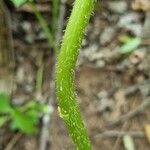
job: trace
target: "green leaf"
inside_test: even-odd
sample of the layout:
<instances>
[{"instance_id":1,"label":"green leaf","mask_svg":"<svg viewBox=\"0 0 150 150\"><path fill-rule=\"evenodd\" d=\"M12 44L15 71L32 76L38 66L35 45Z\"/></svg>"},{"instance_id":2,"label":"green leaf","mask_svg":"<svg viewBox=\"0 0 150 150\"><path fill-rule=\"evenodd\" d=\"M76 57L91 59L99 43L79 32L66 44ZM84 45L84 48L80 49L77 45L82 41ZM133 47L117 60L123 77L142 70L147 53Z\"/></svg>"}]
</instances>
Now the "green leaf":
<instances>
[{"instance_id":1,"label":"green leaf","mask_svg":"<svg viewBox=\"0 0 150 150\"><path fill-rule=\"evenodd\" d=\"M50 105L44 105L42 111L44 114L50 114L54 111L52 106Z\"/></svg>"},{"instance_id":2,"label":"green leaf","mask_svg":"<svg viewBox=\"0 0 150 150\"><path fill-rule=\"evenodd\" d=\"M33 109L28 111L27 110L26 114L32 121L35 125L38 124L39 118L39 112L36 110Z\"/></svg>"},{"instance_id":3,"label":"green leaf","mask_svg":"<svg viewBox=\"0 0 150 150\"><path fill-rule=\"evenodd\" d=\"M122 35L119 37L119 41L123 43L126 43L132 39L133 38L127 35Z\"/></svg>"},{"instance_id":4,"label":"green leaf","mask_svg":"<svg viewBox=\"0 0 150 150\"><path fill-rule=\"evenodd\" d=\"M14 3L15 7L19 7L25 3L26 3L27 0L10 0Z\"/></svg>"},{"instance_id":5,"label":"green leaf","mask_svg":"<svg viewBox=\"0 0 150 150\"><path fill-rule=\"evenodd\" d=\"M38 120L38 118L36 114L35 113L35 112L30 113L32 112L25 114L27 113L23 113L17 109L14 109L13 113L12 114L12 121L11 128L14 129L18 129L27 134L33 134L37 132L37 127L36 127Z\"/></svg>"},{"instance_id":6,"label":"green leaf","mask_svg":"<svg viewBox=\"0 0 150 150\"><path fill-rule=\"evenodd\" d=\"M119 49L119 52L122 54L127 54L133 52L137 47L138 49L138 47L141 43L141 39L139 38L129 38L125 44Z\"/></svg>"},{"instance_id":7,"label":"green leaf","mask_svg":"<svg viewBox=\"0 0 150 150\"><path fill-rule=\"evenodd\" d=\"M10 112L11 108L9 102L9 96L5 94L0 94L0 113L6 113Z\"/></svg>"},{"instance_id":8,"label":"green leaf","mask_svg":"<svg viewBox=\"0 0 150 150\"><path fill-rule=\"evenodd\" d=\"M35 110L39 113L43 113L46 111L44 110L47 105L33 100L31 101L30 101L23 106L22 107L21 109L24 111Z\"/></svg>"},{"instance_id":9,"label":"green leaf","mask_svg":"<svg viewBox=\"0 0 150 150\"><path fill-rule=\"evenodd\" d=\"M30 109L36 109L37 104L38 103L33 100L32 100L28 102L20 108L24 111L26 111Z\"/></svg>"},{"instance_id":10,"label":"green leaf","mask_svg":"<svg viewBox=\"0 0 150 150\"><path fill-rule=\"evenodd\" d=\"M15 7L19 7L27 2L33 2L33 0L11 0L15 6Z\"/></svg>"},{"instance_id":11,"label":"green leaf","mask_svg":"<svg viewBox=\"0 0 150 150\"><path fill-rule=\"evenodd\" d=\"M0 116L0 127L2 127L7 120L7 119L6 115L4 118L4 116Z\"/></svg>"}]
</instances>

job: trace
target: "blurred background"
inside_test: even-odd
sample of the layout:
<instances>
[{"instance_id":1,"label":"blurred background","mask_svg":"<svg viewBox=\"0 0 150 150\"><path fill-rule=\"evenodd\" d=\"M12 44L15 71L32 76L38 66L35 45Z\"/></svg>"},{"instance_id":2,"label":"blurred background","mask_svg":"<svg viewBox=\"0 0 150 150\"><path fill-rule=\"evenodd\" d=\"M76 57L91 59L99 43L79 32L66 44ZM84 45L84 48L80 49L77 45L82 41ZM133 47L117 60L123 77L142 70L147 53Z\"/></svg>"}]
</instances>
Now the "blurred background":
<instances>
[{"instance_id":1,"label":"blurred background","mask_svg":"<svg viewBox=\"0 0 150 150\"><path fill-rule=\"evenodd\" d=\"M150 150L150 0L98 0L95 11L86 30L86 35L83 40L76 70L76 87L80 109L93 146L93 150ZM72 8L73 0L37 0L32 3L27 3L15 8L15 2L8 0L0 0L0 150L73 150L74 147L65 127L63 122L59 116L57 110L57 102L55 96L55 66L56 50L59 49L61 40Z\"/></svg>"}]
</instances>

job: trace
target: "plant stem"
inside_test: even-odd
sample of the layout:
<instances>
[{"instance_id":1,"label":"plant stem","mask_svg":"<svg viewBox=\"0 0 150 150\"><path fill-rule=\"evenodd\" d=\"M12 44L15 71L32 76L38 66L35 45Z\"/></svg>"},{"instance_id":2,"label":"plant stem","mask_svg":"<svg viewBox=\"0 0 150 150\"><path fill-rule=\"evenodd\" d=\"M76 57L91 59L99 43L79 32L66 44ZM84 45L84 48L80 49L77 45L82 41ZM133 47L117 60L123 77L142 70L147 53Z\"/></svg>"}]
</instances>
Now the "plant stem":
<instances>
[{"instance_id":1,"label":"plant stem","mask_svg":"<svg viewBox=\"0 0 150 150\"><path fill-rule=\"evenodd\" d=\"M33 10L36 17L44 31L44 32L46 35L49 43L54 50L56 54L57 53L57 49L54 41L54 37L49 28L47 23L37 8L33 2L29 2L29 3Z\"/></svg>"},{"instance_id":2,"label":"plant stem","mask_svg":"<svg viewBox=\"0 0 150 150\"><path fill-rule=\"evenodd\" d=\"M58 23L59 10L60 0L53 0L52 9L52 31L53 35L55 35L57 31ZM55 40L56 42L56 39Z\"/></svg>"},{"instance_id":3,"label":"plant stem","mask_svg":"<svg viewBox=\"0 0 150 150\"><path fill-rule=\"evenodd\" d=\"M69 20L63 40L60 53L58 57L58 61L56 71L56 90L59 107L58 108L60 115L63 119L68 129L69 133L72 138L72 139L78 150L91 150L91 144L81 117L78 104L76 100L76 97L74 83L74 71L77 59L79 52L80 45L84 35L84 32L94 8L94 4L96 3L96 0L76 0Z\"/></svg>"}]
</instances>

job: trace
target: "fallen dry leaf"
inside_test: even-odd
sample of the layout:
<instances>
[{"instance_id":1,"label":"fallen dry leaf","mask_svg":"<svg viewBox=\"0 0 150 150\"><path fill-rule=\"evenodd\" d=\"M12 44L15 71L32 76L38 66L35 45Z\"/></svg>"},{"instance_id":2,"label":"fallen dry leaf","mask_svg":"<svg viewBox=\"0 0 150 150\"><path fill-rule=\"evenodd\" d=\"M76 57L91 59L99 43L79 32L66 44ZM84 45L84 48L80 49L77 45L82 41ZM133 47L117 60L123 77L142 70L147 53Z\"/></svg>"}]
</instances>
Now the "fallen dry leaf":
<instances>
[{"instance_id":1,"label":"fallen dry leaf","mask_svg":"<svg viewBox=\"0 0 150 150\"><path fill-rule=\"evenodd\" d=\"M137 50L136 50L130 55L129 60L132 64L137 64L141 63L144 59L146 55L146 53L144 49L139 49Z\"/></svg>"},{"instance_id":2,"label":"fallen dry leaf","mask_svg":"<svg viewBox=\"0 0 150 150\"><path fill-rule=\"evenodd\" d=\"M147 138L150 144L150 124L147 125L145 125L145 130Z\"/></svg>"},{"instance_id":3,"label":"fallen dry leaf","mask_svg":"<svg viewBox=\"0 0 150 150\"><path fill-rule=\"evenodd\" d=\"M141 10L145 12L149 11L150 9L150 1L148 0L136 0L134 1L133 1L132 5L132 9L135 10Z\"/></svg>"}]
</instances>

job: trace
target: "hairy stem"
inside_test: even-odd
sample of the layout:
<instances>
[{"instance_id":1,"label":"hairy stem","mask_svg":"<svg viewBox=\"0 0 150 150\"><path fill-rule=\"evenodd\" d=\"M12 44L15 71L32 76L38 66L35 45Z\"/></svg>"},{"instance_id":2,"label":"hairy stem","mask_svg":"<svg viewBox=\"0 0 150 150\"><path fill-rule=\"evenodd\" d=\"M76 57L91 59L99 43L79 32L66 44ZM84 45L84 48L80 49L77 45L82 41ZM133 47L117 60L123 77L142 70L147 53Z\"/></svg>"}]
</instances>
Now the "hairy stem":
<instances>
[{"instance_id":1,"label":"hairy stem","mask_svg":"<svg viewBox=\"0 0 150 150\"><path fill-rule=\"evenodd\" d=\"M76 97L74 83L74 71L77 59L79 52L80 45L84 35L84 32L94 8L94 4L96 3L96 0L76 0L69 20L63 40L60 53L58 57L58 61L56 71L56 90L59 107L58 108L60 115L64 121L68 129L69 133L72 138L74 143L79 150L90 150L91 148L91 144L87 134L87 132L82 120L80 113L78 104L76 100Z\"/></svg>"}]
</instances>

